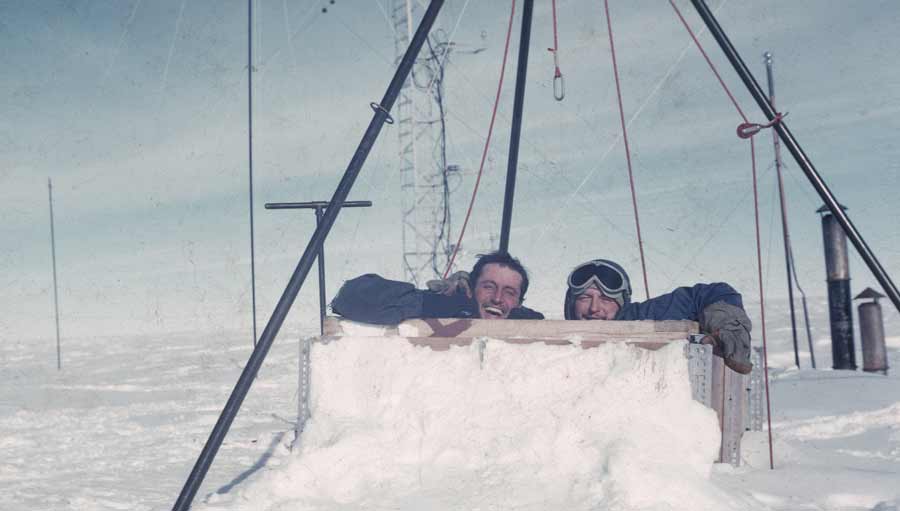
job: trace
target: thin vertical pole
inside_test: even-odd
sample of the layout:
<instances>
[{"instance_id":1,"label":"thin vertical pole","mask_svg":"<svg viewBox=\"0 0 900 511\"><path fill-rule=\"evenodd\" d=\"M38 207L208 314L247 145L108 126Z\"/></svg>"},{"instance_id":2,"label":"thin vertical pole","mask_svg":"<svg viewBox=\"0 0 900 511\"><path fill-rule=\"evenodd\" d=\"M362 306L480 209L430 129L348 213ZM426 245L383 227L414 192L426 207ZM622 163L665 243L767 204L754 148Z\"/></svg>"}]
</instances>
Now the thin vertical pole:
<instances>
[{"instance_id":1,"label":"thin vertical pole","mask_svg":"<svg viewBox=\"0 0 900 511\"><path fill-rule=\"evenodd\" d=\"M59 318L58 296L57 275L55 249L55 239L54 220L52 190L52 184L50 178L48 178L48 190L50 218L51 249L53 276L54 302L56 336L57 358L57 368L61 371L61 348Z\"/></svg>"},{"instance_id":2,"label":"thin vertical pole","mask_svg":"<svg viewBox=\"0 0 900 511\"><path fill-rule=\"evenodd\" d=\"M423 17L421 22L380 103L372 103L374 114L330 201L330 205L306 247L284 291L278 301L256 345L175 503L172 511L187 511L244 400L296 297L302 287L321 246L330 231L384 124L390 117L389 112L393 106L403 84L409 76L413 64L445 0L432 0Z\"/></svg>"},{"instance_id":3,"label":"thin vertical pole","mask_svg":"<svg viewBox=\"0 0 900 511\"><path fill-rule=\"evenodd\" d=\"M252 51L252 6L253 0L248 0L248 63L247 67L248 73L248 149L249 171L249 209L250 231L250 252L251 274L252 327L253 329L253 345L256 346L257 340L257 320L255 286L255 256L254 215L253 211L254 207L253 180L253 146L252 139L253 135L252 88L252 74L253 70Z\"/></svg>"},{"instance_id":4,"label":"thin vertical pole","mask_svg":"<svg viewBox=\"0 0 900 511\"><path fill-rule=\"evenodd\" d=\"M786 271L793 346L796 368L800 368L797 332L793 293L791 258L790 254L791 250L790 238L787 220L786 204L782 172L782 166L778 134L773 131L773 139L775 158L775 164L779 193ZM764 53L767 75L769 102L776 111L773 72L773 61L771 52Z\"/></svg>"},{"instance_id":5,"label":"thin vertical pole","mask_svg":"<svg viewBox=\"0 0 900 511\"><path fill-rule=\"evenodd\" d=\"M531 27L532 23L533 0L525 0L523 9L514 102L514 107L511 132L505 193L501 229L500 252L508 252L509 240L517 169L523 107L526 79Z\"/></svg>"},{"instance_id":6,"label":"thin vertical pole","mask_svg":"<svg viewBox=\"0 0 900 511\"><path fill-rule=\"evenodd\" d=\"M791 255L791 264L794 269L793 273L796 286L801 295L801 299L804 315L805 327L806 331L811 364L812 369L817 369L816 361L811 333L810 321L809 319L807 299L805 293L799 283L797 276L796 268L793 261L793 255Z\"/></svg>"},{"instance_id":7,"label":"thin vertical pole","mask_svg":"<svg viewBox=\"0 0 900 511\"><path fill-rule=\"evenodd\" d=\"M319 248L317 259L318 263L319 293L320 315L320 333L324 336L324 322L326 310L325 272L324 242ZM322 207L315 207L316 221L316 227L319 228L323 214Z\"/></svg>"}]
</instances>

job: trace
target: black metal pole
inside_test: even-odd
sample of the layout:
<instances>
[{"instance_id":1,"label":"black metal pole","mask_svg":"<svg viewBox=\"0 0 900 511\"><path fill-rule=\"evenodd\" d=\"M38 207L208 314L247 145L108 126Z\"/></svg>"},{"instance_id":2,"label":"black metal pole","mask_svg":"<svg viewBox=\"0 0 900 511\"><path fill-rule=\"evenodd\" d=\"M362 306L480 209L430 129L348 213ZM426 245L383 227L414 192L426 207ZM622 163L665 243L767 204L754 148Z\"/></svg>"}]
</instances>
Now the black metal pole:
<instances>
[{"instance_id":1,"label":"black metal pole","mask_svg":"<svg viewBox=\"0 0 900 511\"><path fill-rule=\"evenodd\" d=\"M824 202L871 271L895 306L900 312L900 293L888 275L831 192L783 121L773 126L782 141ZM768 120L773 121L778 113L769 103L763 91L720 26L704 0L690 0L750 93Z\"/></svg>"},{"instance_id":2,"label":"black metal pole","mask_svg":"<svg viewBox=\"0 0 900 511\"><path fill-rule=\"evenodd\" d=\"M326 313L325 269L324 243L319 248L317 259L319 286L320 334L324 335L324 320ZM321 223L323 212L323 207L316 207L315 209L317 230Z\"/></svg>"},{"instance_id":3,"label":"black metal pole","mask_svg":"<svg viewBox=\"0 0 900 511\"><path fill-rule=\"evenodd\" d=\"M526 82L527 65L529 49L533 7L533 0L525 0L523 8L520 40L519 47L518 63L509 151L507 176L502 217L500 245L498 249L502 252L508 252L509 241L519 149L524 97Z\"/></svg>"},{"instance_id":4,"label":"black metal pole","mask_svg":"<svg viewBox=\"0 0 900 511\"><path fill-rule=\"evenodd\" d=\"M787 220L786 201L783 182L779 140L777 134L773 131L773 139L775 159L775 165L779 194L785 259L790 316L793 346L796 368L800 368L797 330L796 325L796 317L794 304L791 260L790 253L791 249L790 238ZM773 70L772 56L770 52L766 52L764 56L766 67L768 90L768 100L774 110L775 100Z\"/></svg>"},{"instance_id":5,"label":"black metal pole","mask_svg":"<svg viewBox=\"0 0 900 511\"><path fill-rule=\"evenodd\" d=\"M417 30L390 83L380 104L373 105L374 115L337 187L321 222L317 227L293 273L291 278L276 306L203 449L194 466L173 508L174 511L186 511L194 498L251 385L307 276L323 242L327 236L362 167L384 124L389 117L389 113L431 28L444 0L432 0Z\"/></svg>"}]
</instances>

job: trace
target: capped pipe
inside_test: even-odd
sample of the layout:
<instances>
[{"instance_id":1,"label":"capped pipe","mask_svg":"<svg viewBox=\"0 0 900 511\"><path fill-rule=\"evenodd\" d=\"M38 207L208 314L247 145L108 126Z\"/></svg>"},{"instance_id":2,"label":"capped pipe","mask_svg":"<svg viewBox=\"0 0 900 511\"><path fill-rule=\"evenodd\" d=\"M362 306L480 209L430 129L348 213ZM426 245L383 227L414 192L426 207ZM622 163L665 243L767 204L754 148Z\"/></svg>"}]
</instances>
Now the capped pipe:
<instances>
[{"instance_id":1,"label":"capped pipe","mask_svg":"<svg viewBox=\"0 0 900 511\"><path fill-rule=\"evenodd\" d=\"M862 345L863 371L887 374L888 366L883 323L882 309L877 299L885 297L871 288L867 288L853 299L872 299L872 301L861 303L858 307L860 332Z\"/></svg>"}]
</instances>

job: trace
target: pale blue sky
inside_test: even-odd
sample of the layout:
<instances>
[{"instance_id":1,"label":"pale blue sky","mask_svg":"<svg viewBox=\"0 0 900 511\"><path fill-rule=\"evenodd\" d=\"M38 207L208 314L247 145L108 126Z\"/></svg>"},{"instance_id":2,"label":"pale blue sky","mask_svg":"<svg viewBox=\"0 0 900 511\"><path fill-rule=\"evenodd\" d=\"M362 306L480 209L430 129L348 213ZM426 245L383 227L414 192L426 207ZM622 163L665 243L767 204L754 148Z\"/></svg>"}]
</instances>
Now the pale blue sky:
<instances>
[{"instance_id":1,"label":"pale blue sky","mask_svg":"<svg viewBox=\"0 0 900 511\"><path fill-rule=\"evenodd\" d=\"M53 178L61 313L64 335L114 335L130 331L250 328L250 290L247 179L247 3L243 1L158 0L22 1L0 3L0 99L0 221L2 284L0 339L52 337L52 290L46 180ZM748 144L733 135L739 119L666 2L610 2L627 117L639 112L629 131L652 294L697 281L726 280L740 288L751 302L758 300ZM387 18L390 0L272 1L254 3L254 158L258 315L263 325L315 224L311 212L264 211L264 202L328 199L372 115L367 103L380 99L393 71L394 41ZM895 204L900 185L900 74L897 70L899 3L892 1L738 1L709 2L745 60L764 84L763 51L774 52L779 107L791 113L786 122L896 282L900 268L900 235ZM558 0L561 66L567 81L567 98L559 104L552 97L550 0L536 2L512 249L535 274L530 305L558 316L564 274L577 262L600 255L621 261L640 280L624 153L614 140L620 130L602 1ZM482 53L452 55L446 78L450 161L463 167L464 177L451 201L457 227L466 209L495 91L510 2L448 1L438 23L463 48L486 48ZM374 200L372 211L344 210L327 244L330 296L342 280L372 269L400 278L400 196L396 128L385 128L350 198ZM825 295L818 198L790 159L786 179L791 226L802 283L811 295ZM518 37L516 33L490 159L467 239L481 247L499 228ZM768 296L783 297L785 289L770 134L758 138L764 278ZM314 329L317 294L311 279L287 325L293 331ZM761 118L711 39L703 35L702 42L751 118ZM850 255L854 293L875 282L855 254ZM678 2L696 31L702 26L688 3Z\"/></svg>"}]
</instances>

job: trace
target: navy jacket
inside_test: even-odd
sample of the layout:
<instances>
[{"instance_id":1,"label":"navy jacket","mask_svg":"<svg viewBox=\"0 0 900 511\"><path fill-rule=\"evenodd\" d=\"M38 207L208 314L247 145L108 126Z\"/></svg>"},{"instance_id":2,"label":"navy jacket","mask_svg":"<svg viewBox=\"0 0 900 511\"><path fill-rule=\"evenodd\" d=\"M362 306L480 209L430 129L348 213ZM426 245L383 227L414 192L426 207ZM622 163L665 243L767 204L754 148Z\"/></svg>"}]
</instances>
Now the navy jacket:
<instances>
[{"instance_id":1,"label":"navy jacket","mask_svg":"<svg viewBox=\"0 0 900 511\"><path fill-rule=\"evenodd\" d=\"M407 319L420 318L479 318L478 306L474 299L467 297L464 292L451 296L417 289L410 283L388 280L374 274L366 274L345 282L332 302L332 311L350 320L375 324L397 324ZM518 307L510 311L508 319L544 319L543 314L526 307Z\"/></svg>"},{"instance_id":2,"label":"navy jacket","mask_svg":"<svg viewBox=\"0 0 900 511\"><path fill-rule=\"evenodd\" d=\"M633 302L622 307L616 315L614 320L692 320L697 321L701 312L708 306L719 301L724 301L732 305L743 308L741 295L727 283L713 283L711 284L697 284L691 287L680 287L669 293L648 300L644 302Z\"/></svg>"}]
</instances>

